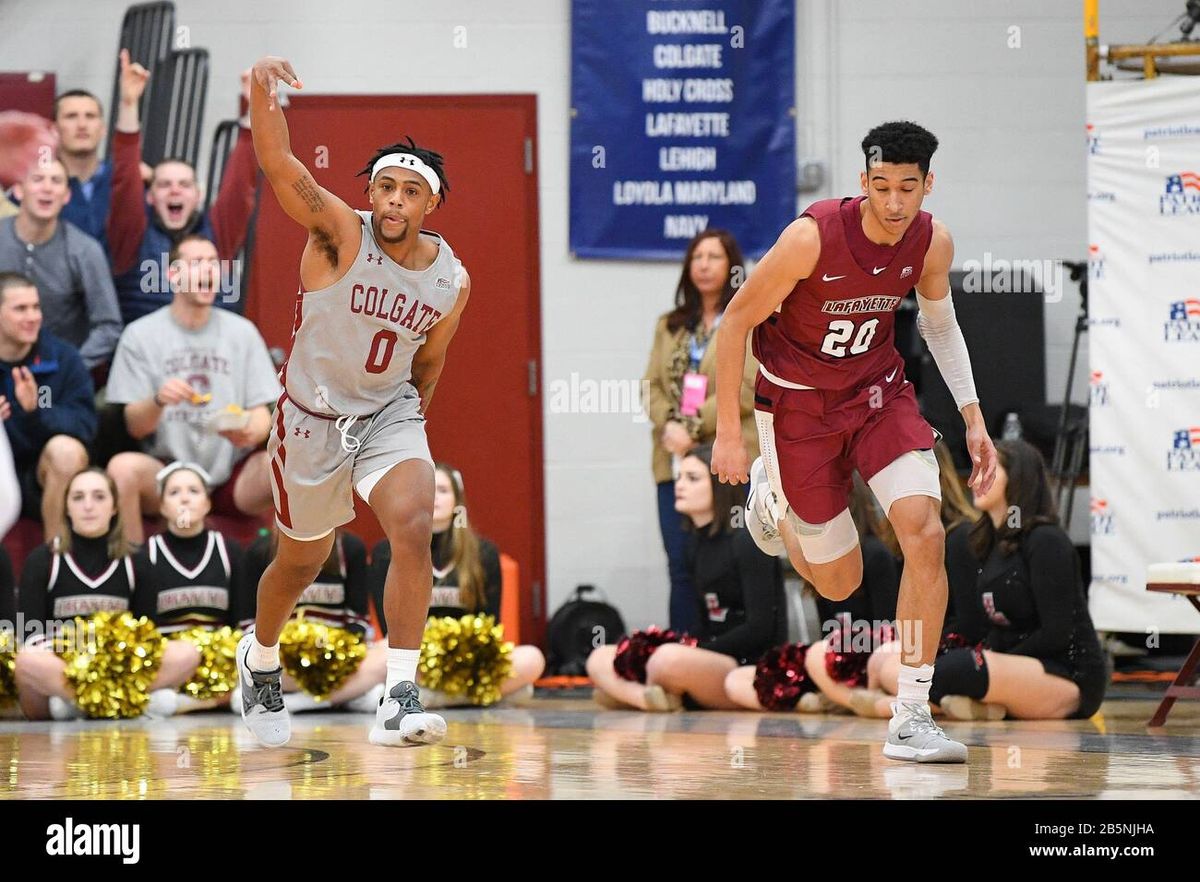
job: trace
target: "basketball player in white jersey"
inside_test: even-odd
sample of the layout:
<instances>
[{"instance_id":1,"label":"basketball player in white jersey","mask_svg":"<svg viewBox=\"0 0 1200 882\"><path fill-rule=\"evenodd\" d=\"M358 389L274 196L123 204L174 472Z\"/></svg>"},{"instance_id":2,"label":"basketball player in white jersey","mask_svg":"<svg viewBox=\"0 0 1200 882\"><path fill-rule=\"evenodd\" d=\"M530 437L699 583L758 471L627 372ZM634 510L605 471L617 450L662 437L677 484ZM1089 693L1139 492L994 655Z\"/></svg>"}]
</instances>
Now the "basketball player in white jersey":
<instances>
[{"instance_id":1,"label":"basketball player in white jersey","mask_svg":"<svg viewBox=\"0 0 1200 882\"><path fill-rule=\"evenodd\" d=\"M278 747L290 738L290 723L282 699L278 638L299 597L319 573L334 540L333 529L353 519L353 492L372 506L390 542L394 559L386 577L384 613L388 626L387 680L370 738L374 744L436 743L445 736L445 721L423 709L414 680L431 591L430 556L434 474L423 422L448 349L469 296L470 279L442 237L421 229L423 218L442 202L448 189L440 156L410 142L385 148L368 164L370 211L356 211L319 185L290 150L288 131L276 94L278 83L302 88L291 64L280 57L265 57L254 66L250 116L257 159L285 212L309 231L302 257L291 354L281 373L283 388L268 445L279 536L278 553L258 583L256 626L240 643L237 651L243 718L260 743Z\"/></svg>"}]
</instances>

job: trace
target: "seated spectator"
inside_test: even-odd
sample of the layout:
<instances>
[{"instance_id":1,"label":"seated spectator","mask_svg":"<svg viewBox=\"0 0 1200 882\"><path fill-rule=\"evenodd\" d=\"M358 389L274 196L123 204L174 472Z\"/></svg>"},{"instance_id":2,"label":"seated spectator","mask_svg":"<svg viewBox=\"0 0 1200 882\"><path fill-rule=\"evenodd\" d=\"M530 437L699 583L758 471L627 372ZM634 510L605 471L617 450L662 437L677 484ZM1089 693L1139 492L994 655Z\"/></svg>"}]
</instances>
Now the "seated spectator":
<instances>
[{"instance_id":1,"label":"seated spectator","mask_svg":"<svg viewBox=\"0 0 1200 882\"><path fill-rule=\"evenodd\" d=\"M12 449L8 439L7 431L0 432L0 540L5 536L20 516L22 495L12 453ZM0 305L2 305L2 294L0 294Z\"/></svg>"},{"instance_id":2,"label":"seated spectator","mask_svg":"<svg viewBox=\"0 0 1200 882\"><path fill-rule=\"evenodd\" d=\"M213 478L213 511L220 514L257 516L273 507L266 451L258 450L271 430L268 403L277 400L282 391L265 343L251 321L227 311L213 309L219 271L215 245L194 233L177 242L171 253L170 281L175 293L171 303L128 325L119 343L107 387L108 402L124 406L124 420L130 436L142 442L142 452L120 452L109 461L108 470L118 486L127 539L139 545L143 539L142 512L156 512L159 506L154 477L167 463L177 459L199 464Z\"/></svg>"},{"instance_id":3,"label":"seated spectator","mask_svg":"<svg viewBox=\"0 0 1200 882\"><path fill-rule=\"evenodd\" d=\"M145 684L146 670L129 666L113 667L104 656L114 641L107 638L104 629L114 627L96 618L98 614L127 611L137 587L150 584L151 575L135 563L122 536L115 486L100 468L89 468L70 478L62 501L67 515L62 529L49 544L40 546L27 557L21 573L18 606L24 618L24 644L17 652L14 673L21 707L28 719L69 719L106 710L108 716L137 716L146 710L152 690L178 676L177 659L164 654L152 681ZM88 696L76 696L63 654L75 653L74 668L96 665L106 688L92 689ZM146 627L137 642L150 652L162 641L155 628ZM89 630L63 629L63 624L75 619L89 620ZM87 652L79 652L81 640L90 644Z\"/></svg>"},{"instance_id":4,"label":"seated spectator","mask_svg":"<svg viewBox=\"0 0 1200 882\"><path fill-rule=\"evenodd\" d=\"M367 666L373 634L370 626L367 551L362 539L338 527L331 551L316 579L302 593L279 641L285 706L292 713L343 706L356 711L375 710L381 690L371 694L386 672L386 653L376 653L378 665ZM246 593L253 598L264 572L278 551L278 529L252 542L246 553ZM239 625L248 629L255 614L254 604L249 604ZM231 710L241 713L241 701L232 699ZM340 651L324 652L329 647L337 647Z\"/></svg>"},{"instance_id":5,"label":"seated spectator","mask_svg":"<svg viewBox=\"0 0 1200 882\"><path fill-rule=\"evenodd\" d=\"M51 157L58 146L58 135L53 126L41 116L19 111L0 111L0 219L15 215L18 211L16 203L8 197L8 188L23 180L30 169L41 160Z\"/></svg>"},{"instance_id":6,"label":"seated spectator","mask_svg":"<svg viewBox=\"0 0 1200 882\"><path fill-rule=\"evenodd\" d=\"M435 468L435 488L431 552L433 586L428 616L460 618L465 615L489 615L500 622L502 584L499 552L494 544L471 528L461 472L446 463L436 463ZM540 649L530 645L514 646L511 657L511 673L500 685L500 694L505 697L520 691L531 694L533 684L545 669L545 659ZM384 598L386 578L391 568L391 553L389 541L384 538L372 552L370 587L375 606L385 637L387 632ZM427 688L419 679L422 701L427 708L469 703L464 697L452 696ZM378 669L378 684L383 686L386 670L386 643L380 643L367 660Z\"/></svg>"},{"instance_id":7,"label":"seated spectator","mask_svg":"<svg viewBox=\"0 0 1200 882\"><path fill-rule=\"evenodd\" d=\"M184 237L197 235L214 242L219 260L232 260L243 247L253 209L257 180L257 167L247 116L243 116L238 141L227 162L219 192L209 212L200 212L201 195L193 165L178 159L166 159L155 165L148 190L143 188L140 172L141 141L137 106L149 76L122 53L120 85L121 96L113 145L113 193L108 225L108 239L121 314L126 325L171 302L171 291L161 281L166 274L163 262ZM235 307L238 291L222 290L217 304L228 309ZM249 72L242 75L242 96L248 107Z\"/></svg>"},{"instance_id":8,"label":"seated spectator","mask_svg":"<svg viewBox=\"0 0 1200 882\"><path fill-rule=\"evenodd\" d=\"M193 463L173 463L156 476L165 531L150 538L138 555L142 567L152 574L151 584L134 592L133 614L148 617L169 640L164 657L175 661L173 679L159 683L161 691L153 695L157 716L212 708L227 703L237 680L232 656L242 633L236 629L240 619L253 617L254 597L245 584L242 548L207 525L205 519L211 508L207 474ZM203 663L202 677L196 676Z\"/></svg>"},{"instance_id":9,"label":"seated spectator","mask_svg":"<svg viewBox=\"0 0 1200 882\"><path fill-rule=\"evenodd\" d=\"M88 448L96 431L97 423L91 379L77 350L43 327L39 292L31 280L17 273L0 272L0 413L21 488L22 514L41 521L47 538L56 535L62 526L64 489L70 477L89 464Z\"/></svg>"},{"instance_id":10,"label":"seated spectator","mask_svg":"<svg viewBox=\"0 0 1200 882\"><path fill-rule=\"evenodd\" d=\"M950 714L961 718L952 696L1003 707L1011 717L1022 719L1086 719L1095 714L1103 701L1109 677L1105 658L1090 617L1082 583L1078 554L1059 522L1041 454L1026 441L997 441L999 465L994 486L974 502L984 514L967 530L958 530L947 539L947 571L956 614L955 625L967 646L948 650L936 660L930 697ZM896 693L900 654L880 651L870 660L871 673L888 693Z\"/></svg>"},{"instance_id":11,"label":"seated spectator","mask_svg":"<svg viewBox=\"0 0 1200 882\"><path fill-rule=\"evenodd\" d=\"M52 158L32 167L14 190L21 202L17 215L0 221L0 271L21 272L38 285L47 327L65 341L78 349L89 371L110 361L121 331L121 322L109 267L101 246L88 235L59 216L70 197L65 166L59 160Z\"/></svg>"},{"instance_id":12,"label":"seated spectator","mask_svg":"<svg viewBox=\"0 0 1200 882\"><path fill-rule=\"evenodd\" d=\"M15 642L16 598L16 590L12 562L7 550L0 546L0 631L10 631L9 639L15 641L7 646L10 651ZM5 652L4 648L0 647L0 653Z\"/></svg>"},{"instance_id":13,"label":"seated spectator","mask_svg":"<svg viewBox=\"0 0 1200 882\"><path fill-rule=\"evenodd\" d=\"M635 635L617 647L609 645L596 649L588 658L587 669L602 703L653 711L678 710L685 695L701 707L726 709L738 706L727 697L724 685L727 675L737 667L757 660L769 647L779 644L787 628L780 560L761 553L745 528L733 525L734 513L744 507L743 487L719 483L711 471L711 447L704 445L693 449L683 457L676 485L676 510L687 517L690 530L688 557L701 625L700 633L683 642L665 642L653 649L646 661L646 643L658 643L663 634Z\"/></svg>"}]
</instances>

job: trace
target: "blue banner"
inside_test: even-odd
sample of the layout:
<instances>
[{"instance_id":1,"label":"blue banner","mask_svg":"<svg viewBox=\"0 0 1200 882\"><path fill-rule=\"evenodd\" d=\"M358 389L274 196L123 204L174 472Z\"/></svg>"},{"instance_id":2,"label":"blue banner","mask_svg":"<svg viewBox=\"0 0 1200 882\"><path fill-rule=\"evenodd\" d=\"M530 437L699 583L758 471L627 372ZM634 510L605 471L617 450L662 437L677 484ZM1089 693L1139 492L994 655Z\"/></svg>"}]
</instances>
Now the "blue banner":
<instances>
[{"instance_id":1,"label":"blue banner","mask_svg":"<svg viewBox=\"0 0 1200 882\"><path fill-rule=\"evenodd\" d=\"M688 240L707 227L731 229L747 255L761 256L796 214L794 0L572 0L572 106L570 192L570 247L574 257L680 259Z\"/></svg>"}]
</instances>

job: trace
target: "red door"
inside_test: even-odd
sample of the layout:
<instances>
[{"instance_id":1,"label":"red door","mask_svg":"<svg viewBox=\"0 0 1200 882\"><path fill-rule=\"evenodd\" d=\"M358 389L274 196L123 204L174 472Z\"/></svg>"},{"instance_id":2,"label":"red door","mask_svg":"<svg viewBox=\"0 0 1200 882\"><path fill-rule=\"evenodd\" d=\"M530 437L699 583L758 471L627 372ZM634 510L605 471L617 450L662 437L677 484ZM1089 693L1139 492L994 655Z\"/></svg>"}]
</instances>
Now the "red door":
<instances>
[{"instance_id":1,"label":"red door","mask_svg":"<svg viewBox=\"0 0 1200 882\"><path fill-rule=\"evenodd\" d=\"M427 427L433 457L456 465L463 474L472 526L519 563L522 589L521 635L523 642L540 642L544 621L545 572L542 439L540 396L540 300L536 157L536 97L527 95L475 96L329 96L294 94L286 111L292 149L319 183L357 209L367 209L366 177L355 177L379 148L412 137L418 144L442 153L450 187L446 204L426 218L425 226L445 235L471 275L472 294L438 384ZM270 346L289 346L305 231L282 212L270 189L263 185L246 313L259 327ZM357 518L349 527L372 546L383 535L370 508L356 499Z\"/></svg>"}]
</instances>

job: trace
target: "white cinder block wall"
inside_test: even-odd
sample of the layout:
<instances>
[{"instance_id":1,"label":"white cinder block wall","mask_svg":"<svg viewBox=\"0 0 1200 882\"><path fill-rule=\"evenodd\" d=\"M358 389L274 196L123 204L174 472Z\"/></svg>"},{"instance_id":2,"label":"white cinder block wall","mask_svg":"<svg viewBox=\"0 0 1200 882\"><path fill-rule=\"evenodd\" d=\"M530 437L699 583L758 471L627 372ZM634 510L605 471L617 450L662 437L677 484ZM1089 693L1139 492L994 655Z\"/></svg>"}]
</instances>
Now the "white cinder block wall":
<instances>
[{"instance_id":1,"label":"white cinder block wall","mask_svg":"<svg viewBox=\"0 0 1200 882\"><path fill-rule=\"evenodd\" d=\"M936 189L927 206L955 232L958 263L983 257L1084 259L1086 252L1083 49L1080 0L1011 0L998 4L959 0L802 0L797 5L798 153L826 165L826 184L801 201L856 192L862 134L882 119L913 118L935 131L943 144L935 160ZM644 369L655 317L669 307L678 266L653 263L574 261L568 254L568 127L570 68L570 4L564 0L447 0L437 4L402 0L344 0L336 4L306 0L176 0L177 20L193 46L207 47L212 63L208 128L233 114L239 72L265 53L286 55L312 92L447 93L521 92L538 94L544 390L574 373L591 380L637 379ZM549 600L553 610L578 582L597 583L634 627L665 620L667 582L649 468L649 432L629 415L545 413L546 508ZM123 0L14 0L0 5L0 57L4 70L54 70L61 88L84 87L109 100ZM1101 34L1103 42L1142 42L1161 30L1182 10L1182 0L1102 0ZM1046 307L1048 385L1051 401L1061 397L1078 300L1071 287L1061 303ZM1076 400L1086 401L1086 338L1076 379ZM1019 28L1020 48L1009 48L1013 28Z\"/></svg>"}]
</instances>

